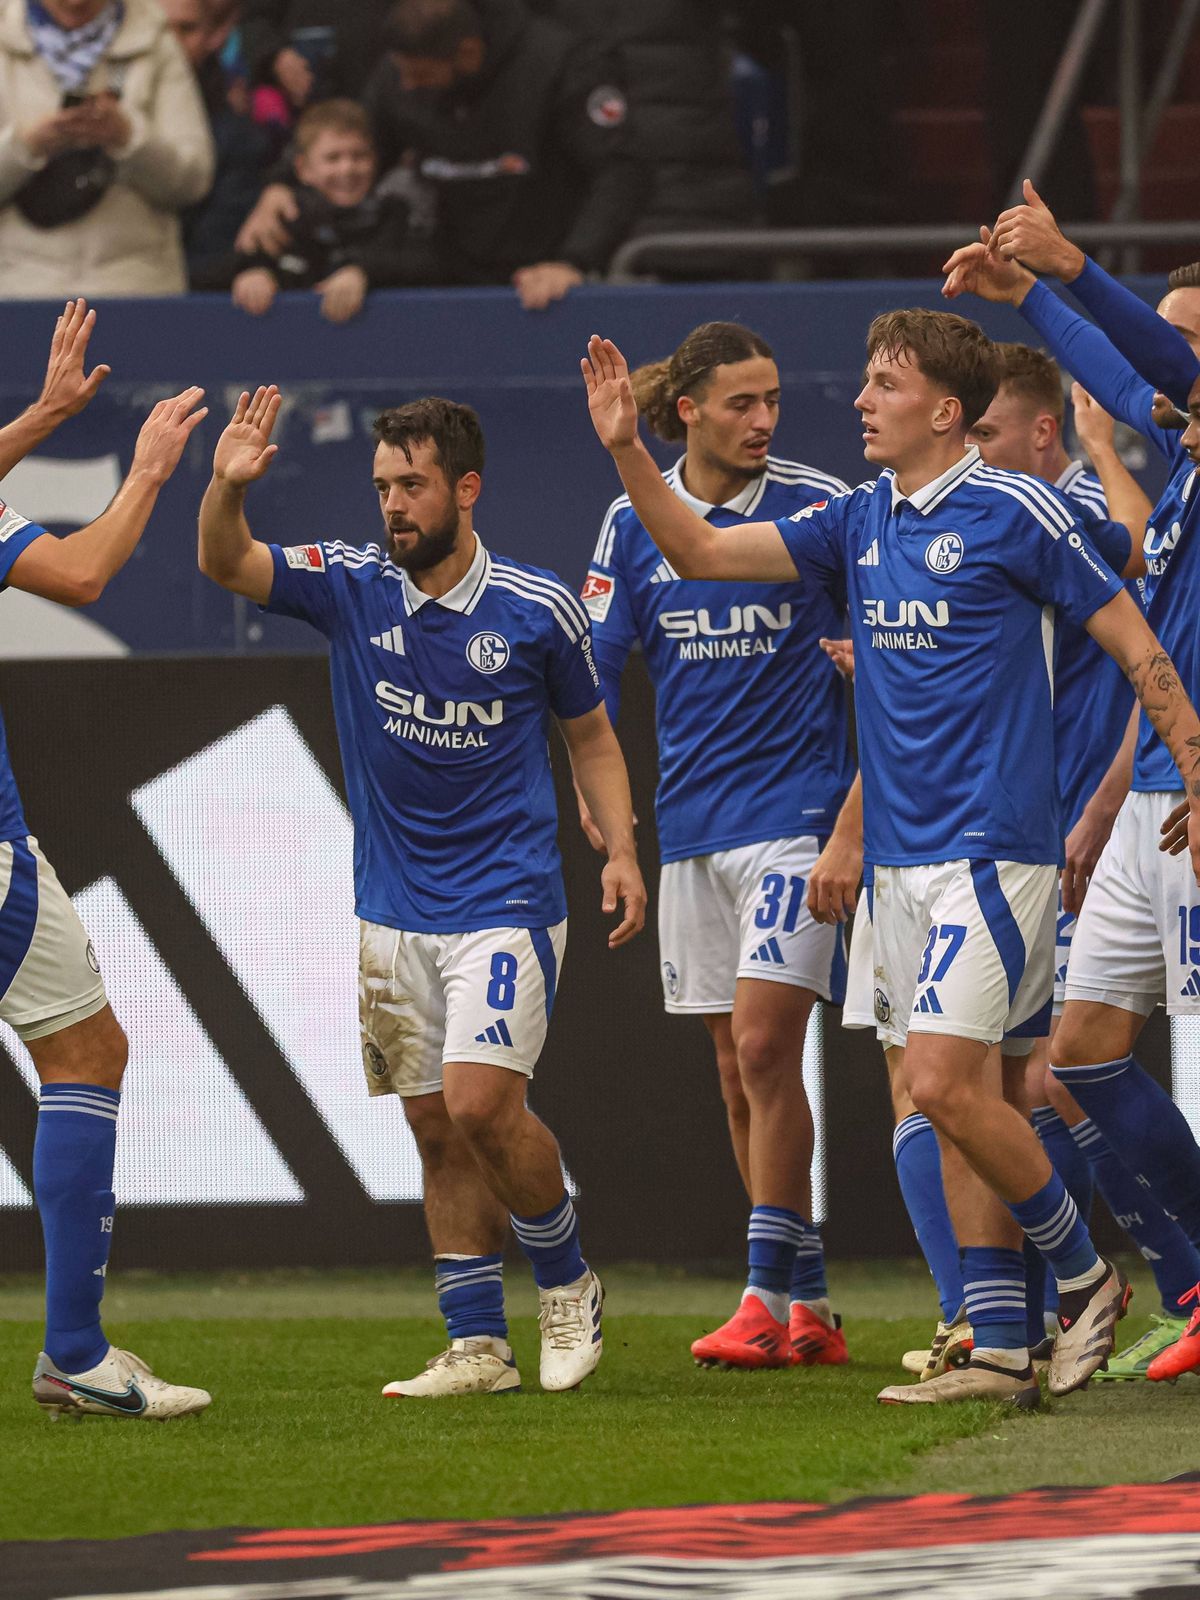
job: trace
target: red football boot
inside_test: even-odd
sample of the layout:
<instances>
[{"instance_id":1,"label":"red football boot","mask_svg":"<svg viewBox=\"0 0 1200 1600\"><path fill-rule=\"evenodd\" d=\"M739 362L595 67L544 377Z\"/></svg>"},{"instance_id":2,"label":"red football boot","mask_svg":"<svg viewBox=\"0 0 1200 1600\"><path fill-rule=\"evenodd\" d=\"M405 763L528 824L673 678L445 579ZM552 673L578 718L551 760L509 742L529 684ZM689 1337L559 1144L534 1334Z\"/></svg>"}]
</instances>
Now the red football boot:
<instances>
[{"instance_id":1,"label":"red football boot","mask_svg":"<svg viewBox=\"0 0 1200 1600\"><path fill-rule=\"evenodd\" d=\"M1146 1368L1146 1378L1152 1381L1172 1381L1189 1372L1200 1371L1200 1284L1180 1298L1179 1304L1183 1305L1192 1300L1197 1301L1197 1307L1192 1313L1185 1331L1177 1341L1159 1353Z\"/></svg>"},{"instance_id":2,"label":"red football boot","mask_svg":"<svg viewBox=\"0 0 1200 1600\"><path fill-rule=\"evenodd\" d=\"M749 1293L742 1301L733 1317L717 1330L693 1342L691 1350L698 1365L754 1369L787 1367L792 1363L788 1325L775 1319L757 1295Z\"/></svg>"},{"instance_id":3,"label":"red football boot","mask_svg":"<svg viewBox=\"0 0 1200 1600\"><path fill-rule=\"evenodd\" d=\"M850 1359L840 1316L835 1315L832 1328L800 1301L793 1301L790 1307L789 1333L792 1365L846 1365Z\"/></svg>"}]
</instances>

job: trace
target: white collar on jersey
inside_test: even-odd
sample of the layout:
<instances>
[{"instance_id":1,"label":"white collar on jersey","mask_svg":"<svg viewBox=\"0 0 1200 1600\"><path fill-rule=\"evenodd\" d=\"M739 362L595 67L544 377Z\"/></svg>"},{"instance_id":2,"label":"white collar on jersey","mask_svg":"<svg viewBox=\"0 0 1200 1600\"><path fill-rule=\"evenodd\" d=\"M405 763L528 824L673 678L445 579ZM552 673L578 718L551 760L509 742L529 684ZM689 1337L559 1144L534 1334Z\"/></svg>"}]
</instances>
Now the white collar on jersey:
<instances>
[{"instance_id":1,"label":"white collar on jersey","mask_svg":"<svg viewBox=\"0 0 1200 1600\"><path fill-rule=\"evenodd\" d=\"M963 456L942 474L907 497L899 489L894 473L890 473L891 509L894 514L900 505L906 503L923 514L932 509L972 474L981 463L978 447L971 446Z\"/></svg>"},{"instance_id":2,"label":"white collar on jersey","mask_svg":"<svg viewBox=\"0 0 1200 1600\"><path fill-rule=\"evenodd\" d=\"M1082 460L1076 459L1069 462L1067 467L1055 482L1054 487L1064 493L1068 492L1079 477L1086 474L1086 468Z\"/></svg>"},{"instance_id":3,"label":"white collar on jersey","mask_svg":"<svg viewBox=\"0 0 1200 1600\"><path fill-rule=\"evenodd\" d=\"M754 511L765 490L768 478L765 468L763 473L751 480L741 492L720 508L745 517ZM678 460L665 476L668 484L676 495L700 517L705 518L717 507L692 495L684 486L683 471L686 455Z\"/></svg>"},{"instance_id":4,"label":"white collar on jersey","mask_svg":"<svg viewBox=\"0 0 1200 1600\"><path fill-rule=\"evenodd\" d=\"M402 591L406 613L412 615L428 602L436 600L438 605L464 615L471 615L480 600L490 578L491 564L490 556L476 533L475 553L470 566L461 580L442 596L434 597L420 590L412 581L407 572L402 569Z\"/></svg>"}]
</instances>

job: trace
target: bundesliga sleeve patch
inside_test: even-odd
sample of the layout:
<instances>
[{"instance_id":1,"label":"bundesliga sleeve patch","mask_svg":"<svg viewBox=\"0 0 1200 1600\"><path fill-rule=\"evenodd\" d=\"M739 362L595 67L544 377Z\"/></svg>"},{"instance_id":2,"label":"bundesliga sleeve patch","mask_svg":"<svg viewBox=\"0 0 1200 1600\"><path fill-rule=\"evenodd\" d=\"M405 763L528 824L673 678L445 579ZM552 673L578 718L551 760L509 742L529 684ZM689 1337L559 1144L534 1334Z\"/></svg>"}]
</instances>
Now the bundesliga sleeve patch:
<instances>
[{"instance_id":1,"label":"bundesliga sleeve patch","mask_svg":"<svg viewBox=\"0 0 1200 1600\"><path fill-rule=\"evenodd\" d=\"M324 571L326 563L323 548L317 545L285 547L283 553L288 566L295 569L314 571Z\"/></svg>"},{"instance_id":2,"label":"bundesliga sleeve patch","mask_svg":"<svg viewBox=\"0 0 1200 1600\"><path fill-rule=\"evenodd\" d=\"M611 605L616 581L611 576L589 571L581 592L581 600L595 622L604 622Z\"/></svg>"},{"instance_id":3,"label":"bundesliga sleeve patch","mask_svg":"<svg viewBox=\"0 0 1200 1600\"><path fill-rule=\"evenodd\" d=\"M804 508L798 512L791 515L790 520L797 521L803 520L809 518L816 512L824 508L829 504L828 499L822 499Z\"/></svg>"},{"instance_id":4,"label":"bundesliga sleeve patch","mask_svg":"<svg viewBox=\"0 0 1200 1600\"><path fill-rule=\"evenodd\" d=\"M29 520L22 516L2 501L0 501L0 543L4 542L11 536L29 525Z\"/></svg>"}]
</instances>

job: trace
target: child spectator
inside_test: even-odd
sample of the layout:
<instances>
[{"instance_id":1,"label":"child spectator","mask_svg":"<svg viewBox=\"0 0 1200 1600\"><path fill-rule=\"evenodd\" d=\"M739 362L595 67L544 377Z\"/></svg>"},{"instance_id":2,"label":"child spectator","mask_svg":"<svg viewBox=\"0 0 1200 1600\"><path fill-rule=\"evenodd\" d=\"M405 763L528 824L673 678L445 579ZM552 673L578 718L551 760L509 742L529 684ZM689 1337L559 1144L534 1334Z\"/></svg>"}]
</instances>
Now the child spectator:
<instances>
[{"instance_id":1,"label":"child spectator","mask_svg":"<svg viewBox=\"0 0 1200 1600\"><path fill-rule=\"evenodd\" d=\"M232 290L234 303L253 316L268 312L280 289L315 289L321 296L321 313L333 322L346 322L360 311L369 288L411 281L406 245L408 210L404 200L376 189L377 157L366 114L356 102L340 99L318 103L304 112L295 128L294 153L298 214L289 228L291 239L279 254L238 255L233 262Z\"/></svg>"}]
</instances>

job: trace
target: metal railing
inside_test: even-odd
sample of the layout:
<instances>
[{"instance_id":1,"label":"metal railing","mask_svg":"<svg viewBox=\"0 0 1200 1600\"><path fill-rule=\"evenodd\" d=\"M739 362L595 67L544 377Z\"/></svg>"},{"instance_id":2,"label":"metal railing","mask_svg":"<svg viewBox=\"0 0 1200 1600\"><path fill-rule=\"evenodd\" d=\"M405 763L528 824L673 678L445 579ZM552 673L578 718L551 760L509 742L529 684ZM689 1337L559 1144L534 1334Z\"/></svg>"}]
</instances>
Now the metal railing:
<instances>
[{"instance_id":1,"label":"metal railing","mask_svg":"<svg viewBox=\"0 0 1200 1600\"><path fill-rule=\"evenodd\" d=\"M840 227L784 229L706 230L649 234L629 240L616 251L610 267L609 280L617 283L635 280L643 263L652 259L656 267L669 263L685 266L689 260L703 255L706 263L744 265L748 256L773 263L817 257L860 253L906 255L953 250L978 238L978 225L971 222L914 226ZM1181 245L1200 256L1200 222L1131 221L1063 223L1063 233L1082 248L1090 251L1118 245Z\"/></svg>"}]
</instances>

